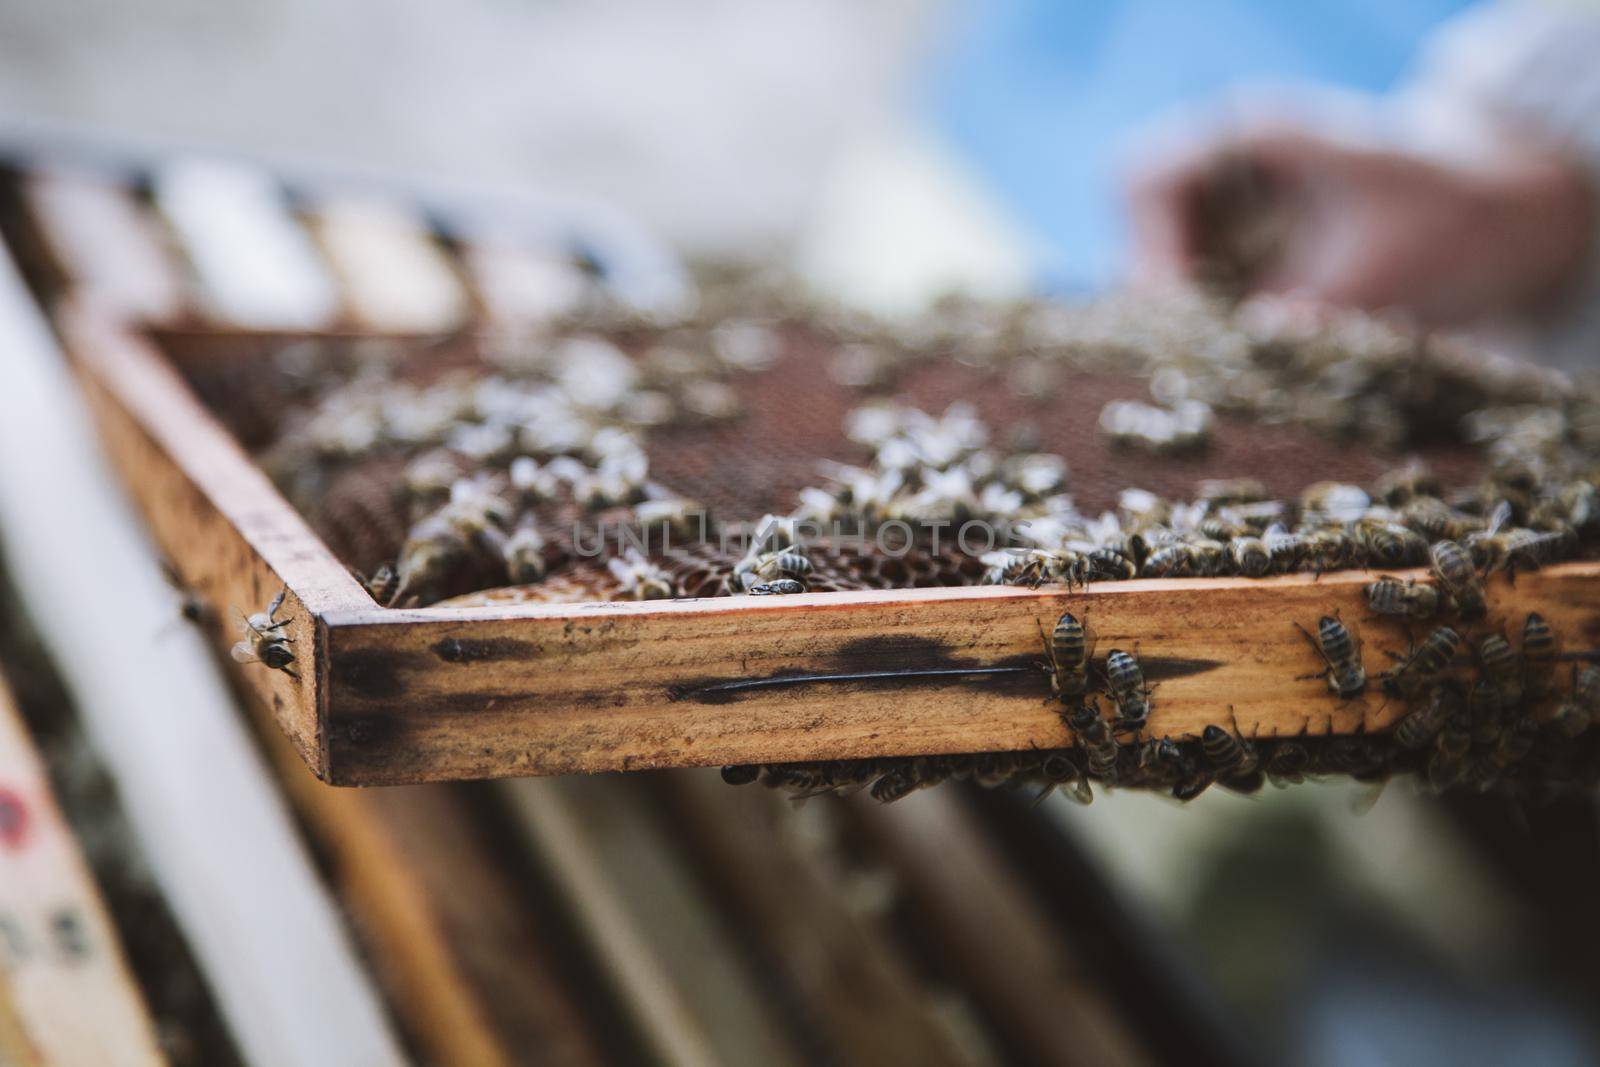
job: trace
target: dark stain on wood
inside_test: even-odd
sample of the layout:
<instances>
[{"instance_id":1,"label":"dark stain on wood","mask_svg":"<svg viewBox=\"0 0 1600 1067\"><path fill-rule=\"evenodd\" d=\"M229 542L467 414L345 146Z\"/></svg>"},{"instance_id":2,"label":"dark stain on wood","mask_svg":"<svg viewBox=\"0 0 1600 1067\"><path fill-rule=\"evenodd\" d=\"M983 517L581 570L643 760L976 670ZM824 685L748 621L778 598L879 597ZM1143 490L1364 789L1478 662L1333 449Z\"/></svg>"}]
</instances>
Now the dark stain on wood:
<instances>
[{"instance_id":1,"label":"dark stain on wood","mask_svg":"<svg viewBox=\"0 0 1600 1067\"><path fill-rule=\"evenodd\" d=\"M912 687L981 687L987 691L1050 692L1041 656L1028 653L986 662L951 655L947 643L916 635L886 635L849 642L827 657L825 670L785 668L760 677L706 678L668 687L668 698L673 701L687 700L704 704L725 704L772 691L842 684L891 692ZM1170 657L1141 660L1148 681L1154 682L1207 672L1223 665L1221 661ZM1091 668L1091 690L1103 688L1103 671Z\"/></svg>"},{"instance_id":2,"label":"dark stain on wood","mask_svg":"<svg viewBox=\"0 0 1600 1067\"><path fill-rule=\"evenodd\" d=\"M441 640L430 646L430 650L442 661L454 664L466 664L512 660L524 660L536 657L540 651L540 646L531 642L508 638L466 638L450 637Z\"/></svg>"},{"instance_id":3,"label":"dark stain on wood","mask_svg":"<svg viewBox=\"0 0 1600 1067\"><path fill-rule=\"evenodd\" d=\"M373 649L347 651L333 660L333 686L346 688L364 700L385 701L398 697L406 690L400 676L408 658L405 654Z\"/></svg>"}]
</instances>

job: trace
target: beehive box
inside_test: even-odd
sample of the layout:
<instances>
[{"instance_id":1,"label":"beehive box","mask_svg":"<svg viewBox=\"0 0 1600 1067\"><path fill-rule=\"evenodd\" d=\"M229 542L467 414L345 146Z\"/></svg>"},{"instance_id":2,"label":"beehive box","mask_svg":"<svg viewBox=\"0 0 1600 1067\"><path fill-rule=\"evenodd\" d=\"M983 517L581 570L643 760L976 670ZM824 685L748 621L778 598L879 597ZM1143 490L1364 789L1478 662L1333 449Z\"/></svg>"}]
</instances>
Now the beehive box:
<instances>
[{"instance_id":1,"label":"beehive box","mask_svg":"<svg viewBox=\"0 0 1600 1067\"><path fill-rule=\"evenodd\" d=\"M262 355L290 338L141 331L84 307L65 315L63 328L112 454L184 583L211 607L216 640L232 644L239 614L262 611L280 590L298 676L247 664L242 676L266 701L308 765L331 783L376 784L509 775L1055 748L1072 743L1041 669L1041 635L1065 609L1087 620L1099 647L1135 649L1155 692L1149 736L1195 737L1209 723L1258 738L1382 731L1407 708L1375 691L1347 702L1329 693L1317 655L1299 628L1335 613L1358 626L1366 670L1375 679L1415 639L1402 624L1368 618L1362 588L1375 577L1366 570L1260 578L1165 579L1094 583L1083 589L970 587L972 560L953 555L864 562L842 551L818 565L834 590L781 597L699 597L639 603L607 601L603 570L590 573L593 599L566 603L498 602L399 609L380 607L351 572L383 556L354 539L330 546L277 490L218 416L245 427L250 420L219 401L221 384L245 376L250 394L271 396ZM1108 451L1091 427L1102 402L1143 389L1137 377L1080 374L1029 406L952 359L919 368L900 389L925 409L968 396L992 425L1036 424L1040 448L1070 456L1084 505L1105 506L1128 483L1179 495L1205 474L1254 475L1285 495L1326 477L1369 481L1394 461L1356 445L1331 443L1299 429L1223 419L1216 446L1204 460L1152 462ZM747 416L718 429L664 430L650 445L653 474L675 490L752 517L793 505L785 496L812 480L817 459L852 459L839 419L859 399L828 379L821 342L801 326L785 328L782 358L741 385ZM1528 611L1543 613L1577 658L1600 643L1600 564L1579 561L1490 579L1491 626L1518 625ZM707 593L733 560L704 555L680 561L686 589ZM1448 448L1432 457L1439 469L1467 477L1476 461ZM382 541L382 516L371 516L366 536Z\"/></svg>"}]
</instances>

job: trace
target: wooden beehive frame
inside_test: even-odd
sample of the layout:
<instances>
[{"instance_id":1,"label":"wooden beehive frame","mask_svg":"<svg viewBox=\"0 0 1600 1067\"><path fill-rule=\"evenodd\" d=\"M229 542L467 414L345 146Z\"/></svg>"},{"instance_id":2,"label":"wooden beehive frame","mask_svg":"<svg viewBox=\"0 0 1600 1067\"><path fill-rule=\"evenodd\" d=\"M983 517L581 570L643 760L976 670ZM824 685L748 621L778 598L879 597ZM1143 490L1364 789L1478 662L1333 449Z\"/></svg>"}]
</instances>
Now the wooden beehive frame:
<instances>
[{"instance_id":1,"label":"wooden beehive frame","mask_svg":"<svg viewBox=\"0 0 1600 1067\"><path fill-rule=\"evenodd\" d=\"M1043 628L1068 609L1086 619L1099 649L1135 648L1155 689L1150 734L1191 738L1210 722L1262 737L1383 730L1405 709L1377 692L1343 703L1314 674L1322 665L1298 628L1330 613L1356 624L1368 673L1376 676L1412 638L1401 624L1368 618L1362 592L1371 571L1249 579L1137 580L1073 591L992 587L850 592L658 602L396 610L378 607L137 328L83 303L62 311L61 331L83 380L109 452L185 586L213 609L210 624L221 647L236 640L239 614L262 610L281 589L299 678L252 663L241 670L315 774L335 784L377 784L668 767L1059 747L1072 743L1038 667ZM1491 581L1490 625L1519 625L1525 612L1542 612L1576 655L1600 645L1600 562L1578 562Z\"/></svg>"}]
</instances>

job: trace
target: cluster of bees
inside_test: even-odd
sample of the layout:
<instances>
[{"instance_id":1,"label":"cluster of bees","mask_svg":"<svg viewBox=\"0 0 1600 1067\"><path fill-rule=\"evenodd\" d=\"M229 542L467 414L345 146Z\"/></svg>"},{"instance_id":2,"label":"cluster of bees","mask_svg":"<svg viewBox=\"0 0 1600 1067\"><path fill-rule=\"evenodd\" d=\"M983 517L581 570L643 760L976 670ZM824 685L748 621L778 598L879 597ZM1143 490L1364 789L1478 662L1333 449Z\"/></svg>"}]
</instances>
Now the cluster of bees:
<instances>
[{"instance_id":1,"label":"cluster of bees","mask_svg":"<svg viewBox=\"0 0 1600 1067\"><path fill-rule=\"evenodd\" d=\"M1186 399L1169 408L1127 400L1112 401L1103 408L1098 422L1102 434L1113 446L1139 449L1159 456L1182 455L1204 450L1210 442L1215 418L1210 405L1198 400Z\"/></svg>"},{"instance_id":2,"label":"cluster of bees","mask_svg":"<svg viewBox=\"0 0 1600 1067\"><path fill-rule=\"evenodd\" d=\"M1148 728L1153 692L1134 653L1110 650L1096 669L1088 629L1067 611L1043 639L1047 682L1076 745L1059 749L726 767L722 777L731 784L761 783L799 798L864 790L883 803L947 781L967 781L986 787L1037 788L1041 796L1057 788L1080 804L1093 801L1093 785L1159 791L1186 803L1215 785L1245 795L1325 776L1344 776L1379 785L1400 774L1413 774L1435 793L1452 789L1499 790L1533 801L1600 781L1600 749L1587 734L1600 712L1600 664L1573 665L1568 683L1559 680L1557 637L1541 615L1526 615L1518 648L1497 631L1469 644L1450 626L1439 626L1380 678L1381 688L1410 709L1383 732L1256 739L1211 723L1197 737L1150 736ZM1327 615L1307 638L1323 663L1329 691L1343 701L1359 697L1369 684L1357 641L1339 619ZM1434 587L1382 579L1368 588L1369 600L1412 616L1413 593L1391 601L1397 590Z\"/></svg>"}]
</instances>

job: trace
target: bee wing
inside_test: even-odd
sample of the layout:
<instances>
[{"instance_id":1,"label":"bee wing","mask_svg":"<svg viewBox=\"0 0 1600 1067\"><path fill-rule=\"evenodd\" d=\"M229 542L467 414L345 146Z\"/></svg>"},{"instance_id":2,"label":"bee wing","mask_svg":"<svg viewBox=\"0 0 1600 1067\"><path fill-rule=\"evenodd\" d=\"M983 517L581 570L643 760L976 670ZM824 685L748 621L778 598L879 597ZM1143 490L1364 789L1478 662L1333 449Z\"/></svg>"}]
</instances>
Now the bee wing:
<instances>
[{"instance_id":1,"label":"bee wing","mask_svg":"<svg viewBox=\"0 0 1600 1067\"><path fill-rule=\"evenodd\" d=\"M1350 811L1357 816L1364 816L1372 810L1383 795L1387 782L1386 780L1373 783L1367 788L1352 796L1350 802Z\"/></svg>"},{"instance_id":2,"label":"bee wing","mask_svg":"<svg viewBox=\"0 0 1600 1067\"><path fill-rule=\"evenodd\" d=\"M257 657L251 643L247 641L239 641L230 648L230 657L237 662L244 663L255 662Z\"/></svg>"}]
</instances>

